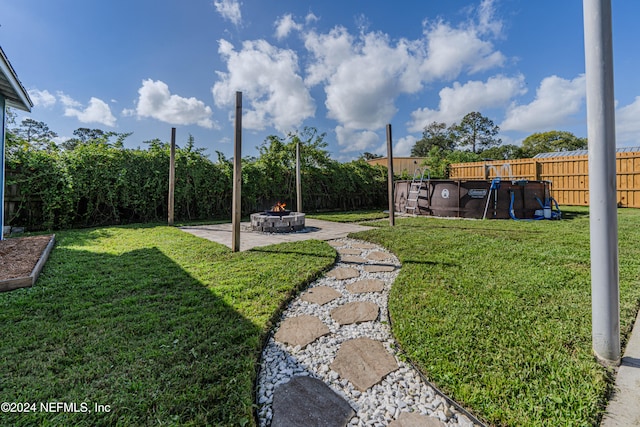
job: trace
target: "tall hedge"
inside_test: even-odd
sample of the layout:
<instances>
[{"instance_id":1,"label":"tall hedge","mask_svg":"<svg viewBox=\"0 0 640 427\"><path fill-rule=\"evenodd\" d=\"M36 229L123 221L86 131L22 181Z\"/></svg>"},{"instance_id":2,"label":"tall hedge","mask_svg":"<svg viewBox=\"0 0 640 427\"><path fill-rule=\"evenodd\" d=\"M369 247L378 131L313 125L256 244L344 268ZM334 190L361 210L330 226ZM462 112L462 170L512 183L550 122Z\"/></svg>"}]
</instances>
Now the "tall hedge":
<instances>
[{"instance_id":1,"label":"tall hedge","mask_svg":"<svg viewBox=\"0 0 640 427\"><path fill-rule=\"evenodd\" d=\"M166 144L145 149L127 149L105 144L83 144L71 150L56 150L50 151L27 148L10 152L7 158L7 185L18 185L18 209L8 215L8 225L25 226L32 230L91 226L126 223L164 221L167 217L169 150ZM335 209L351 209L386 206L386 169L369 165L362 161L343 163L326 161L321 164L303 163L302 171L303 193L303 207L306 212ZM214 163L199 150L187 149L176 149L175 216L177 220L209 219L230 217L232 196L232 163L223 157ZM290 162L274 161L265 155L257 158L243 160L242 210L244 215L267 208L276 201L283 201L295 209L295 169Z\"/></svg>"}]
</instances>

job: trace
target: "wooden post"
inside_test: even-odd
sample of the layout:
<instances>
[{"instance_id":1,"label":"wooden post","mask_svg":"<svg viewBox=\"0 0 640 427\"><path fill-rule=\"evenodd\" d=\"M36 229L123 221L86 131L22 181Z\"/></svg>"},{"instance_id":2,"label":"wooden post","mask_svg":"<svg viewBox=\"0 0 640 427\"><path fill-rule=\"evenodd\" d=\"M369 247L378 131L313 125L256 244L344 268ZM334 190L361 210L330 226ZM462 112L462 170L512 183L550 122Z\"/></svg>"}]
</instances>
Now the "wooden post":
<instances>
[{"instance_id":1,"label":"wooden post","mask_svg":"<svg viewBox=\"0 0 640 427\"><path fill-rule=\"evenodd\" d=\"M301 176L300 153L300 142L298 139L296 146L296 186L297 202L296 206L297 208L297 212L302 212L302 204L301 181Z\"/></svg>"},{"instance_id":2,"label":"wooden post","mask_svg":"<svg viewBox=\"0 0 640 427\"><path fill-rule=\"evenodd\" d=\"M175 147L176 129L174 126L171 130L170 160L169 171L169 183L168 206L168 226L174 226L174 203L175 181Z\"/></svg>"},{"instance_id":3,"label":"wooden post","mask_svg":"<svg viewBox=\"0 0 640 427\"><path fill-rule=\"evenodd\" d=\"M387 132L387 145L388 167L388 194L389 202L388 200L389 212L389 221L391 226L395 226L394 199L394 184L393 180L394 176L393 169L392 141L392 131L391 124L388 124L386 128Z\"/></svg>"},{"instance_id":4,"label":"wooden post","mask_svg":"<svg viewBox=\"0 0 640 427\"><path fill-rule=\"evenodd\" d=\"M242 181L241 168L241 153L242 131L242 92L236 92L235 130L234 153L233 189L232 210L232 251L236 252L240 251L240 233L241 211L241 185Z\"/></svg>"}]
</instances>

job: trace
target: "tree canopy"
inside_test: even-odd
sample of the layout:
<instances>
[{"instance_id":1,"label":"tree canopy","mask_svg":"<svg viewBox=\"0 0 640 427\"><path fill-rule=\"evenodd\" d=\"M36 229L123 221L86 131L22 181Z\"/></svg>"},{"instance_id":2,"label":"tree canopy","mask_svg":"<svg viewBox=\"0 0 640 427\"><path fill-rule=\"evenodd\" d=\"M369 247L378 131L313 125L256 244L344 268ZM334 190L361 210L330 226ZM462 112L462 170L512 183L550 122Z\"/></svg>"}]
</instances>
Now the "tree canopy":
<instances>
[{"instance_id":1,"label":"tree canopy","mask_svg":"<svg viewBox=\"0 0 640 427\"><path fill-rule=\"evenodd\" d=\"M499 127L490 119L477 112L471 112L466 115L459 124L450 126L451 131L458 146L465 147L471 147L471 151L475 153L500 145L502 141L496 136L499 132Z\"/></svg>"},{"instance_id":2,"label":"tree canopy","mask_svg":"<svg viewBox=\"0 0 640 427\"><path fill-rule=\"evenodd\" d=\"M535 133L524 139L522 143L522 149L527 157L532 157L540 153L553 152L570 151L582 149L586 149L588 145L586 138L576 137L572 132L552 130L547 132Z\"/></svg>"},{"instance_id":3,"label":"tree canopy","mask_svg":"<svg viewBox=\"0 0 640 427\"><path fill-rule=\"evenodd\" d=\"M411 156L418 157L427 157L434 147L440 152L452 151L455 147L456 144L451 129L446 127L445 123L435 121L424 128L422 138L416 142L411 151Z\"/></svg>"}]
</instances>

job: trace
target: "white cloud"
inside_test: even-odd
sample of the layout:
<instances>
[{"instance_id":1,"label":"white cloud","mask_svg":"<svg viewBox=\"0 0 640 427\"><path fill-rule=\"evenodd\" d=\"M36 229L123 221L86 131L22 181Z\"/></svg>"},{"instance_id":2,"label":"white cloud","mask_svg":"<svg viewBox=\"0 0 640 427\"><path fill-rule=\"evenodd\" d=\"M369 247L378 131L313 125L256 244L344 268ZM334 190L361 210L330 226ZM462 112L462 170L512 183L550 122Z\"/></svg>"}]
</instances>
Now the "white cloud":
<instances>
[{"instance_id":1,"label":"white cloud","mask_svg":"<svg viewBox=\"0 0 640 427\"><path fill-rule=\"evenodd\" d=\"M244 109L243 126L249 129L261 130L268 126L272 126L283 132L300 125L306 118L312 117L315 113L315 104L298 71L298 58L294 51L275 47L264 40L244 41L241 50L236 51L231 43L222 39L219 44L219 52L227 64L228 72L218 72L219 81L214 84L212 91L215 103L220 108L234 105L235 91L241 91L248 105Z\"/></svg>"},{"instance_id":2,"label":"white cloud","mask_svg":"<svg viewBox=\"0 0 640 427\"><path fill-rule=\"evenodd\" d=\"M56 97L52 94L46 90L31 89L28 92L31 99L35 107L42 107L47 108L53 106L56 102Z\"/></svg>"},{"instance_id":3,"label":"white cloud","mask_svg":"<svg viewBox=\"0 0 640 427\"><path fill-rule=\"evenodd\" d=\"M67 108L79 107L83 104L75 100L61 91L58 91L56 94L58 98L63 105L63 106Z\"/></svg>"},{"instance_id":4,"label":"white cloud","mask_svg":"<svg viewBox=\"0 0 640 427\"><path fill-rule=\"evenodd\" d=\"M640 96L635 98L634 102L626 106L616 109L616 139L617 143L628 143L639 145L640 143L640 120L638 119L640 116Z\"/></svg>"},{"instance_id":5,"label":"white cloud","mask_svg":"<svg viewBox=\"0 0 640 427\"><path fill-rule=\"evenodd\" d=\"M302 25L295 22L291 14L286 14L280 18L275 22L276 30L276 37L279 41L285 38L294 30L299 31L302 29Z\"/></svg>"},{"instance_id":6,"label":"white cloud","mask_svg":"<svg viewBox=\"0 0 640 427\"><path fill-rule=\"evenodd\" d=\"M319 18L314 14L310 12L310 13L307 14L305 18L305 22L308 24L319 21Z\"/></svg>"},{"instance_id":7,"label":"white cloud","mask_svg":"<svg viewBox=\"0 0 640 427\"><path fill-rule=\"evenodd\" d=\"M307 76L305 80L308 85L312 86L320 83L328 79L335 73L342 63L346 62L354 55L354 51L352 47L354 40L345 27L335 27L326 34L319 34L315 32L310 32L305 35L305 48L313 54L315 61L309 64L306 70Z\"/></svg>"},{"instance_id":8,"label":"white cloud","mask_svg":"<svg viewBox=\"0 0 640 427\"><path fill-rule=\"evenodd\" d=\"M340 126L337 126L335 130L337 138L338 144L343 147L342 152L351 152L355 151L362 152L367 151L378 144L380 140L378 134L372 131L357 131Z\"/></svg>"},{"instance_id":9,"label":"white cloud","mask_svg":"<svg viewBox=\"0 0 640 427\"><path fill-rule=\"evenodd\" d=\"M307 83L312 85L325 81L326 104L329 116L347 128L372 130L377 129L387 124L396 112L395 100L401 93L415 93L422 88L419 64L418 46L413 42L402 39L395 43L391 42L386 35L379 33L362 34L356 41L344 28L336 27L329 34L319 35L311 32L306 36L305 45L315 58L315 62L308 67Z\"/></svg>"},{"instance_id":10,"label":"white cloud","mask_svg":"<svg viewBox=\"0 0 640 427\"><path fill-rule=\"evenodd\" d=\"M584 103L586 88L585 76L582 74L572 80L563 79L554 75L543 79L536 92L536 97L531 103L523 105L511 104L506 113L506 118L500 126L501 130L514 130L526 132L537 132L547 130L564 122L566 118L578 112Z\"/></svg>"},{"instance_id":11,"label":"white cloud","mask_svg":"<svg viewBox=\"0 0 640 427\"><path fill-rule=\"evenodd\" d=\"M228 20L237 26L241 24L242 18L240 7L240 3L236 0L221 0L217 1L213 1L217 11L223 18Z\"/></svg>"},{"instance_id":12,"label":"white cloud","mask_svg":"<svg viewBox=\"0 0 640 427\"><path fill-rule=\"evenodd\" d=\"M502 20L496 18L494 4L495 0L483 0L478 9L478 29L480 33L489 33L496 37L501 37L503 26Z\"/></svg>"},{"instance_id":13,"label":"white cloud","mask_svg":"<svg viewBox=\"0 0 640 427\"><path fill-rule=\"evenodd\" d=\"M426 80L448 79L454 79L464 71L472 74L496 67L501 67L505 61L505 56L500 52L495 50L491 42L482 38L484 32L475 25L468 23L455 29L445 22L439 21L428 26L425 30L427 57L421 66L421 70ZM489 26L490 22L486 22L482 26Z\"/></svg>"},{"instance_id":14,"label":"white cloud","mask_svg":"<svg viewBox=\"0 0 640 427\"><path fill-rule=\"evenodd\" d=\"M455 28L447 23L440 21L432 25L425 24L424 36L416 40L401 39L392 41L385 33L361 31L358 35L352 35L343 27L338 26L325 33L309 32L304 35L305 46L313 59L306 69L306 83L311 86L323 83L326 96L327 117L337 121L343 129L374 131L389 123L397 111L396 102L400 96L419 93L424 88L424 84L440 79L452 79L464 72L473 73L500 66L504 63L505 58L486 37L498 36L503 24L494 17L492 0L484 0L477 15Z\"/></svg>"},{"instance_id":15,"label":"white cloud","mask_svg":"<svg viewBox=\"0 0 640 427\"><path fill-rule=\"evenodd\" d=\"M116 119L111 112L109 105L103 101L92 96L88 106L82 110L74 107L79 105L77 102L67 97L62 103L66 105L74 105L65 107L65 116L72 117L76 117L81 123L98 123L112 127L116 125Z\"/></svg>"},{"instance_id":16,"label":"white cloud","mask_svg":"<svg viewBox=\"0 0 640 427\"><path fill-rule=\"evenodd\" d=\"M410 156L411 150L415 144L417 139L414 135L409 135L399 139L394 145L393 150L393 156L397 156L404 157Z\"/></svg>"},{"instance_id":17,"label":"white cloud","mask_svg":"<svg viewBox=\"0 0 640 427\"><path fill-rule=\"evenodd\" d=\"M209 128L213 128L213 123L211 119L212 109L201 101L193 97L189 98L185 98L171 93L167 84L161 81L155 81L148 79L142 82L142 85L138 91L139 95L136 108L136 113L139 118L150 117L174 125L185 125L196 124L202 127ZM126 115L127 110L123 111Z\"/></svg>"},{"instance_id":18,"label":"white cloud","mask_svg":"<svg viewBox=\"0 0 640 427\"><path fill-rule=\"evenodd\" d=\"M470 81L462 85L456 81L452 87L445 87L439 92L440 100L438 109L434 110L427 108L420 109L411 113L412 120L409 124L409 130L413 132L423 131L424 127L433 122L443 122L449 125L461 119L468 113L474 111L480 111L484 109L505 106L513 97L526 93L524 76L510 77L499 75L489 78L486 82L478 81Z\"/></svg>"}]
</instances>

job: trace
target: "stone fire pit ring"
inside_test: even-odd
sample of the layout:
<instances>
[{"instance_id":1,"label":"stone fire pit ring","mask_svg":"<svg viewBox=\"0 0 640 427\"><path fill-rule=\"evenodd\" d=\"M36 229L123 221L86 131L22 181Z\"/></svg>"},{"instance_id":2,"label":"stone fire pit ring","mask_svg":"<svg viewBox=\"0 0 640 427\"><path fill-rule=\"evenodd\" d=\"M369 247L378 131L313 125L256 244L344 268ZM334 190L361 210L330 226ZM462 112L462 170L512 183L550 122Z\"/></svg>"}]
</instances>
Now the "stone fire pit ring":
<instances>
[{"instance_id":1,"label":"stone fire pit ring","mask_svg":"<svg viewBox=\"0 0 640 427\"><path fill-rule=\"evenodd\" d=\"M250 215L251 223L251 230L256 231L270 233L285 233L301 231L305 228L305 214L297 212L290 212L285 215L279 215L272 213L262 213L255 213Z\"/></svg>"}]
</instances>

